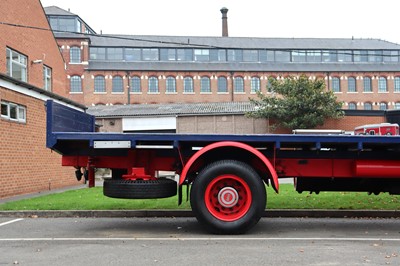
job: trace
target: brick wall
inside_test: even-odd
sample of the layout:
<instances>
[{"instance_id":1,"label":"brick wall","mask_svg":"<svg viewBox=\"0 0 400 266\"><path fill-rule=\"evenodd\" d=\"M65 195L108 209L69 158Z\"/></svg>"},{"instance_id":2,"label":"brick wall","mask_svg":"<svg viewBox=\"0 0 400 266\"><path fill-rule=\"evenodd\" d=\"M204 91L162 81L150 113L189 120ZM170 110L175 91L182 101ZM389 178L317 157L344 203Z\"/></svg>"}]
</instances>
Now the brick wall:
<instances>
[{"instance_id":1,"label":"brick wall","mask_svg":"<svg viewBox=\"0 0 400 266\"><path fill-rule=\"evenodd\" d=\"M0 137L1 141L0 164L0 198L52 189L79 184L75 178L74 169L70 167L61 167L61 155L46 148L46 131L45 108L43 101L0 87L0 100L11 102L25 106L27 114L26 123L13 122L2 118L0 120Z\"/></svg>"},{"instance_id":2,"label":"brick wall","mask_svg":"<svg viewBox=\"0 0 400 266\"><path fill-rule=\"evenodd\" d=\"M52 70L52 82L53 92L66 96L66 90L70 88L66 86L66 76L63 58L58 48L58 45L55 39L48 23L42 7L39 0L1 0L0 17L2 22L19 25L19 27L0 24L0 73L6 73L6 47L16 51L28 57L27 70L28 68L28 83L40 88L44 86L43 79L43 65L49 66ZM32 60L42 60L41 64L32 64ZM40 29L29 28L24 26L40 28Z\"/></svg>"}]
</instances>

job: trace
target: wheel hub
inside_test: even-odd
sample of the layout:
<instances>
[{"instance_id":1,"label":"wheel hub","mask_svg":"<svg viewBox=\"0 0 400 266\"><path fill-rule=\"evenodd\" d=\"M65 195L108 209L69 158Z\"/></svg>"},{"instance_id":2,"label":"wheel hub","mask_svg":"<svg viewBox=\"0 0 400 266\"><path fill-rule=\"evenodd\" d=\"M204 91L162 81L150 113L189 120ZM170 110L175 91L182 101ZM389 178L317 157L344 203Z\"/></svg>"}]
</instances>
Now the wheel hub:
<instances>
[{"instance_id":1,"label":"wheel hub","mask_svg":"<svg viewBox=\"0 0 400 266\"><path fill-rule=\"evenodd\" d=\"M225 187L221 189L218 194L218 201L220 205L226 208L230 208L234 206L238 203L239 197L238 193L234 188L230 187Z\"/></svg>"}]
</instances>

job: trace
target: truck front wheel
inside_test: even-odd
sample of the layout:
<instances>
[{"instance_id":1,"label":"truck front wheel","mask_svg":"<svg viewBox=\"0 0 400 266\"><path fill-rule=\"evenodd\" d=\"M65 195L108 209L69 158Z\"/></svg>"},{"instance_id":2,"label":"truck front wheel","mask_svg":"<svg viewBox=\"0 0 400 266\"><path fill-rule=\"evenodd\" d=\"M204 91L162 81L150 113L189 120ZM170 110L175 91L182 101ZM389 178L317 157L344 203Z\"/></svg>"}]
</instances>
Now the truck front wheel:
<instances>
[{"instance_id":1,"label":"truck front wheel","mask_svg":"<svg viewBox=\"0 0 400 266\"><path fill-rule=\"evenodd\" d=\"M191 189L191 205L197 219L209 232L219 234L239 234L245 232L257 224L263 214L266 204L266 192L264 184L262 180L252 167L242 162L233 160L224 160L212 163L202 170L196 178Z\"/></svg>"}]
</instances>

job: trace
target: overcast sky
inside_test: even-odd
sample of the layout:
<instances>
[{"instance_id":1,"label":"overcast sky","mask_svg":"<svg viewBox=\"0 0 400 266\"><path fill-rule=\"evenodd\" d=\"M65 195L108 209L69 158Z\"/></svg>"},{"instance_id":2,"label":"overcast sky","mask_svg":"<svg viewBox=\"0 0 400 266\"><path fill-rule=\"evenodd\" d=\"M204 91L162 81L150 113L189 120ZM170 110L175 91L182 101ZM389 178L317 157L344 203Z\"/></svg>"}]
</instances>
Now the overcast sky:
<instances>
[{"instance_id":1,"label":"overcast sky","mask_svg":"<svg viewBox=\"0 0 400 266\"><path fill-rule=\"evenodd\" d=\"M321 0L203 0L199 1L183 0L147 0L143 1L125 0L100 1L96 0L41 0L43 6L57 6L78 15L98 33L102 32L107 34L150 35L203 36L221 36L221 17L220 8L225 7L229 8L228 17L229 36L240 37L269 37L322 38L326 37L339 38L376 38L400 44L400 0L337 0L333 1Z\"/></svg>"}]
</instances>

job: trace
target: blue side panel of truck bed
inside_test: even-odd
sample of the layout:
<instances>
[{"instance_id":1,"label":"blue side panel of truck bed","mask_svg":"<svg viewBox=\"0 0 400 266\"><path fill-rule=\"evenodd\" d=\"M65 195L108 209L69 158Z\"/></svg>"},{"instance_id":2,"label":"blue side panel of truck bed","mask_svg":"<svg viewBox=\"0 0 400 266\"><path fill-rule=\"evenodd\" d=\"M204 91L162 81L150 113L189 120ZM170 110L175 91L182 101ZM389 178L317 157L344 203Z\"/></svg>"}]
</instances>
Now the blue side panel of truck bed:
<instances>
[{"instance_id":1,"label":"blue side panel of truck bed","mask_svg":"<svg viewBox=\"0 0 400 266\"><path fill-rule=\"evenodd\" d=\"M95 132L95 118L92 116L83 112L68 107L57 103L51 100L46 101L47 117L47 147L51 148L55 141L53 133L56 132Z\"/></svg>"},{"instance_id":2,"label":"blue side panel of truck bed","mask_svg":"<svg viewBox=\"0 0 400 266\"><path fill-rule=\"evenodd\" d=\"M279 150L281 148L308 148L317 150L335 148L333 149L342 148L350 150L360 151L364 149L389 149L400 150L400 136L365 136L343 135L306 135L278 134L239 135L231 134L167 134L107 133L95 132L95 124L94 117L88 114L48 101L47 106L47 148L54 148L57 144L57 150L63 154L63 147L69 144L65 141L86 141L90 146L86 148L93 148L95 141L131 141L130 147L134 148L138 145L169 145L175 147L184 144L201 147L211 143L222 141L235 141L245 143L255 147L273 147Z\"/></svg>"}]
</instances>

